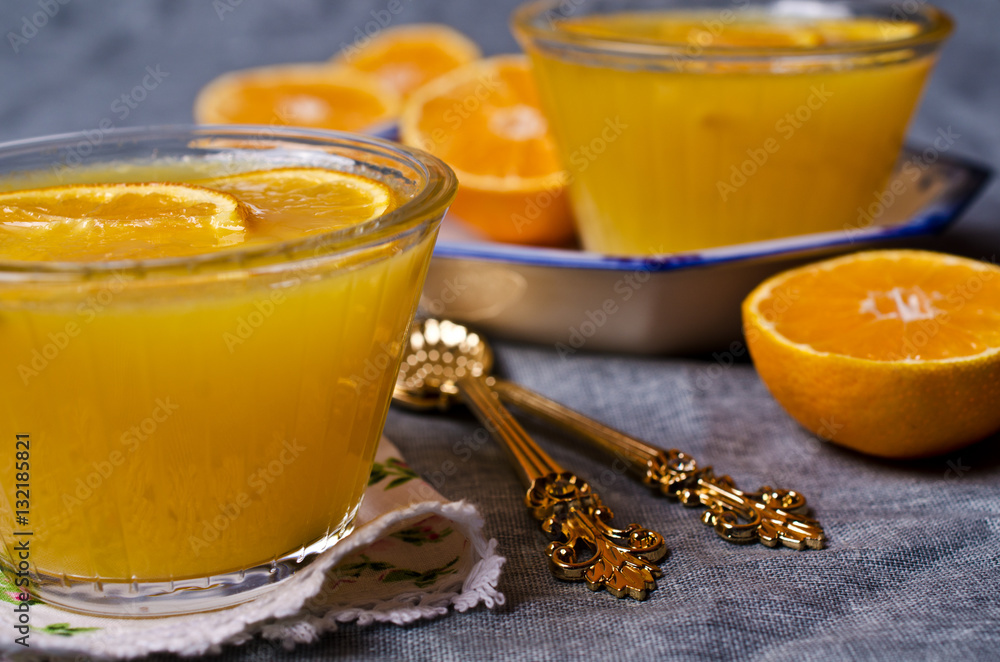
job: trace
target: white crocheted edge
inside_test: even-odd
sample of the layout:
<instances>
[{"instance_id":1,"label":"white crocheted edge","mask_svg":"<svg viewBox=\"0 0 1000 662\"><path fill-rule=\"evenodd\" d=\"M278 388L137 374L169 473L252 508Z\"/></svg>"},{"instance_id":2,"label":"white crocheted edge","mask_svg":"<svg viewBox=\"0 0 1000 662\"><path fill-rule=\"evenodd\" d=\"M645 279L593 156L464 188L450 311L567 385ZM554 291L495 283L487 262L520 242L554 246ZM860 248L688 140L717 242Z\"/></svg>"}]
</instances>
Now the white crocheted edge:
<instances>
[{"instance_id":1,"label":"white crocheted edge","mask_svg":"<svg viewBox=\"0 0 1000 662\"><path fill-rule=\"evenodd\" d=\"M421 591L399 594L390 600L379 601L364 608L349 608L302 620L297 619L265 625L261 630L262 637L279 642L287 649L292 649L296 644L313 642L326 632L336 631L339 624L354 622L361 626L387 622L402 626L418 620L435 618L446 614L450 608L463 612L481 603L488 608L504 604L506 598L496 588L505 559L496 553L497 542L494 538L487 541L481 534L483 521L475 507L465 501L449 503L425 503L431 508L413 515L418 516L437 514L462 526L465 531L477 533L466 535L479 557L465 579L460 591L445 591L432 593Z\"/></svg>"},{"instance_id":2,"label":"white crocheted edge","mask_svg":"<svg viewBox=\"0 0 1000 662\"><path fill-rule=\"evenodd\" d=\"M274 591L248 603L223 611L201 614L196 617L168 618L143 621L148 627L134 633L141 636L122 641L122 632L112 625L99 632L69 639L61 646L48 644L44 651L15 650L0 642L0 652L19 660L41 660L59 656L85 655L113 659L130 659L162 652L188 656L218 653L224 645L245 643L259 633L266 638L279 641L286 647L315 641L322 633L337 630L337 623L354 622L365 624L375 622L410 623L416 620L437 617L447 612L449 606L461 612L482 603L489 607L504 604L504 595L495 588L505 559L496 553L496 539L486 540L482 532L483 521L475 506L464 501L446 503L429 500L386 514L372 521L318 558L294 578L296 590ZM435 514L453 521L473 547L479 557L463 584L461 591L421 596L414 602L395 599L360 609L335 611L320 617L304 614L298 617L306 602L320 591L327 571L351 553L372 543L402 523Z\"/></svg>"}]
</instances>

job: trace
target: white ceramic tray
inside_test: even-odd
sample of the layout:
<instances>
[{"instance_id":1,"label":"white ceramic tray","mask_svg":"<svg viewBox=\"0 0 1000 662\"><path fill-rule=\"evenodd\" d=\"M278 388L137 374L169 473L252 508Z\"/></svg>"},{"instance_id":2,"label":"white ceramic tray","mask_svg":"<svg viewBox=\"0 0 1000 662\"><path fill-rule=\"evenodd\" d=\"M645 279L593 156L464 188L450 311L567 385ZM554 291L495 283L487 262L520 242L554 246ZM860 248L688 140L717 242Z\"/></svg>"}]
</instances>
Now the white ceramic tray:
<instances>
[{"instance_id":1,"label":"white ceramic tray","mask_svg":"<svg viewBox=\"0 0 1000 662\"><path fill-rule=\"evenodd\" d=\"M492 336L549 344L563 355L592 350L650 354L681 354L723 349L740 339L740 303L753 287L773 273L828 254L848 252L907 237L939 233L956 219L989 179L989 170L964 160L942 157L924 170L915 182L913 167L896 172L903 189L889 208L867 227L713 249L695 253L674 254L652 258L616 258L577 250L549 249L494 243L477 238L453 219L445 219L421 300L423 313L469 323ZM924 164L913 151L900 161Z\"/></svg>"}]
</instances>

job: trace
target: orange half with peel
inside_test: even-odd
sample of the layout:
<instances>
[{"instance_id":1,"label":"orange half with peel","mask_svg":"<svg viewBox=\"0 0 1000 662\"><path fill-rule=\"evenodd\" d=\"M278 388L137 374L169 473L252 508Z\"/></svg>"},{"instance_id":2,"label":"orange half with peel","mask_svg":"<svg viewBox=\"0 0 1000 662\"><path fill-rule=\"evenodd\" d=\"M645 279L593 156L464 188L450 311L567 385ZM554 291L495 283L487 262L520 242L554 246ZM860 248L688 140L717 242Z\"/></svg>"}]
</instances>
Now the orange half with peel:
<instances>
[{"instance_id":1,"label":"orange half with peel","mask_svg":"<svg viewBox=\"0 0 1000 662\"><path fill-rule=\"evenodd\" d=\"M404 98L429 81L458 67L480 58L481 53L477 45L463 34L448 26L439 24L412 24L385 29L371 37L359 38L335 56L333 62L376 78Z\"/></svg>"},{"instance_id":2,"label":"orange half with peel","mask_svg":"<svg viewBox=\"0 0 1000 662\"><path fill-rule=\"evenodd\" d=\"M296 126L348 131L362 131L393 120L398 115L400 99L396 92L363 75L349 69L332 67L327 64L286 64L227 73L211 81L199 92L194 105L195 122L209 124L257 124L273 126Z\"/></svg>"},{"instance_id":3,"label":"orange half with peel","mask_svg":"<svg viewBox=\"0 0 1000 662\"><path fill-rule=\"evenodd\" d=\"M456 216L496 241L556 245L568 241L574 233L566 192L568 176L562 166L548 122L541 108L529 60L525 56L508 55L489 58L466 65L434 80L418 90L405 102L400 122L401 139L406 144L424 149L446 161L456 172L460 185L452 210Z\"/></svg>"},{"instance_id":4,"label":"orange half with peel","mask_svg":"<svg viewBox=\"0 0 1000 662\"><path fill-rule=\"evenodd\" d=\"M900 458L926 456L949 451L984 438L1000 428L1000 268L992 264L933 252L894 250L863 252L784 272L760 284L743 302L744 329L750 353L762 381L789 414L817 436L868 454Z\"/></svg>"}]
</instances>

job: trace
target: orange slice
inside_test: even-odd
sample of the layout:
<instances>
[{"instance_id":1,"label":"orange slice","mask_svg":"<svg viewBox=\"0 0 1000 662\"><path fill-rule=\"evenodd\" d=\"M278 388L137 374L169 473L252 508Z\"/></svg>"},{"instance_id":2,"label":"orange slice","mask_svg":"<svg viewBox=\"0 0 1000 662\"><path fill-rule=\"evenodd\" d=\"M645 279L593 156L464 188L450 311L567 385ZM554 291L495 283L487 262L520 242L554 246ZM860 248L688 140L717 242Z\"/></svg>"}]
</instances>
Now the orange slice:
<instances>
[{"instance_id":1,"label":"orange slice","mask_svg":"<svg viewBox=\"0 0 1000 662\"><path fill-rule=\"evenodd\" d=\"M367 42L349 46L336 55L333 61L377 78L404 98L424 84L445 73L481 57L481 53L477 45L461 33L445 25L437 24L415 24L386 29L371 38Z\"/></svg>"},{"instance_id":2,"label":"orange slice","mask_svg":"<svg viewBox=\"0 0 1000 662\"><path fill-rule=\"evenodd\" d=\"M466 65L434 80L414 93L405 104L400 122L401 139L406 144L422 148L445 160L456 172L461 185L451 211L495 240L518 243L560 244L572 237L573 229L565 190L568 177L562 167L548 123L541 109L529 61L525 56L497 56Z\"/></svg>"},{"instance_id":3,"label":"orange slice","mask_svg":"<svg viewBox=\"0 0 1000 662\"><path fill-rule=\"evenodd\" d=\"M194 107L195 122L211 124L260 124L274 126L289 125L349 131L364 130L393 119L399 112L399 97L394 91L382 87L379 83L348 69L331 67L325 64L295 64L259 68L229 73L214 79L199 92Z\"/></svg>"},{"instance_id":4,"label":"orange slice","mask_svg":"<svg viewBox=\"0 0 1000 662\"><path fill-rule=\"evenodd\" d=\"M367 221L385 213L395 206L392 191L382 182L356 175L320 168L283 168L263 171L256 171L201 181L202 185L234 196L253 210L258 220L254 227L254 237L284 238L330 230Z\"/></svg>"},{"instance_id":5,"label":"orange slice","mask_svg":"<svg viewBox=\"0 0 1000 662\"><path fill-rule=\"evenodd\" d=\"M144 259L190 255L232 245L243 241L250 215L249 210L232 195L196 186L164 183L132 183L126 184L77 185L25 190L0 194L0 259L82 261L122 259Z\"/></svg>"},{"instance_id":6,"label":"orange slice","mask_svg":"<svg viewBox=\"0 0 1000 662\"><path fill-rule=\"evenodd\" d=\"M979 440L1000 428L1000 268L991 264L932 252L900 250L864 252L795 269L769 279L754 290L743 303L744 328L749 349L761 379L789 413L813 434L860 451L887 457L916 457L945 452Z\"/></svg>"}]
</instances>

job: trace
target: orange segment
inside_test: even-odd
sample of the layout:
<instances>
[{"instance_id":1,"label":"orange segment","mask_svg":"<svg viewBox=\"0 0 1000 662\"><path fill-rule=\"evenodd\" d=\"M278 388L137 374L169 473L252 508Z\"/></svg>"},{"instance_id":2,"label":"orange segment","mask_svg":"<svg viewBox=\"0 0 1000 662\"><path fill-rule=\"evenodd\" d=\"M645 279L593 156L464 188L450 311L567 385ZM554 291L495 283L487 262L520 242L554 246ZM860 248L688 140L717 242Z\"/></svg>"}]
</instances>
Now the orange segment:
<instances>
[{"instance_id":1,"label":"orange segment","mask_svg":"<svg viewBox=\"0 0 1000 662\"><path fill-rule=\"evenodd\" d=\"M77 185L28 190L0 194L0 259L29 260L91 261L121 259L144 259L190 255L242 242L250 217L248 209L231 195L196 186L156 183Z\"/></svg>"},{"instance_id":2,"label":"orange segment","mask_svg":"<svg viewBox=\"0 0 1000 662\"><path fill-rule=\"evenodd\" d=\"M815 434L860 451L891 457L912 457L944 452L982 438L1000 427L1000 267L963 258L921 251L872 251L826 261L780 274L760 285L742 304L747 344L762 380L791 415Z\"/></svg>"},{"instance_id":3,"label":"orange segment","mask_svg":"<svg viewBox=\"0 0 1000 662\"><path fill-rule=\"evenodd\" d=\"M461 33L445 25L435 24L414 24L384 30L372 38L366 43L347 47L334 57L333 61L377 78L404 98L424 84L445 73L481 57L481 53L477 45Z\"/></svg>"},{"instance_id":4,"label":"orange segment","mask_svg":"<svg viewBox=\"0 0 1000 662\"><path fill-rule=\"evenodd\" d=\"M194 113L196 122L212 124L245 124L290 125L348 131L360 131L391 120L399 113L399 99L396 93L353 71L322 64L292 64L237 71L218 77L203 88L196 99Z\"/></svg>"},{"instance_id":5,"label":"orange segment","mask_svg":"<svg viewBox=\"0 0 1000 662\"><path fill-rule=\"evenodd\" d=\"M572 224L565 192L568 177L562 167L548 122L541 109L529 62L525 56L498 56L464 66L433 81L420 89L405 103L400 123L401 137L404 143L422 148L444 159L457 172L460 188L452 209L457 216L498 241L554 244L564 242L572 236Z\"/></svg>"},{"instance_id":6,"label":"orange segment","mask_svg":"<svg viewBox=\"0 0 1000 662\"><path fill-rule=\"evenodd\" d=\"M262 171L257 171L202 181L203 185L232 195L255 211L259 219L254 228L254 236L279 239L317 232L326 232L345 226L360 223L382 215L394 206L392 192L386 185L374 180L351 174L319 168L284 168Z\"/></svg>"}]
</instances>

